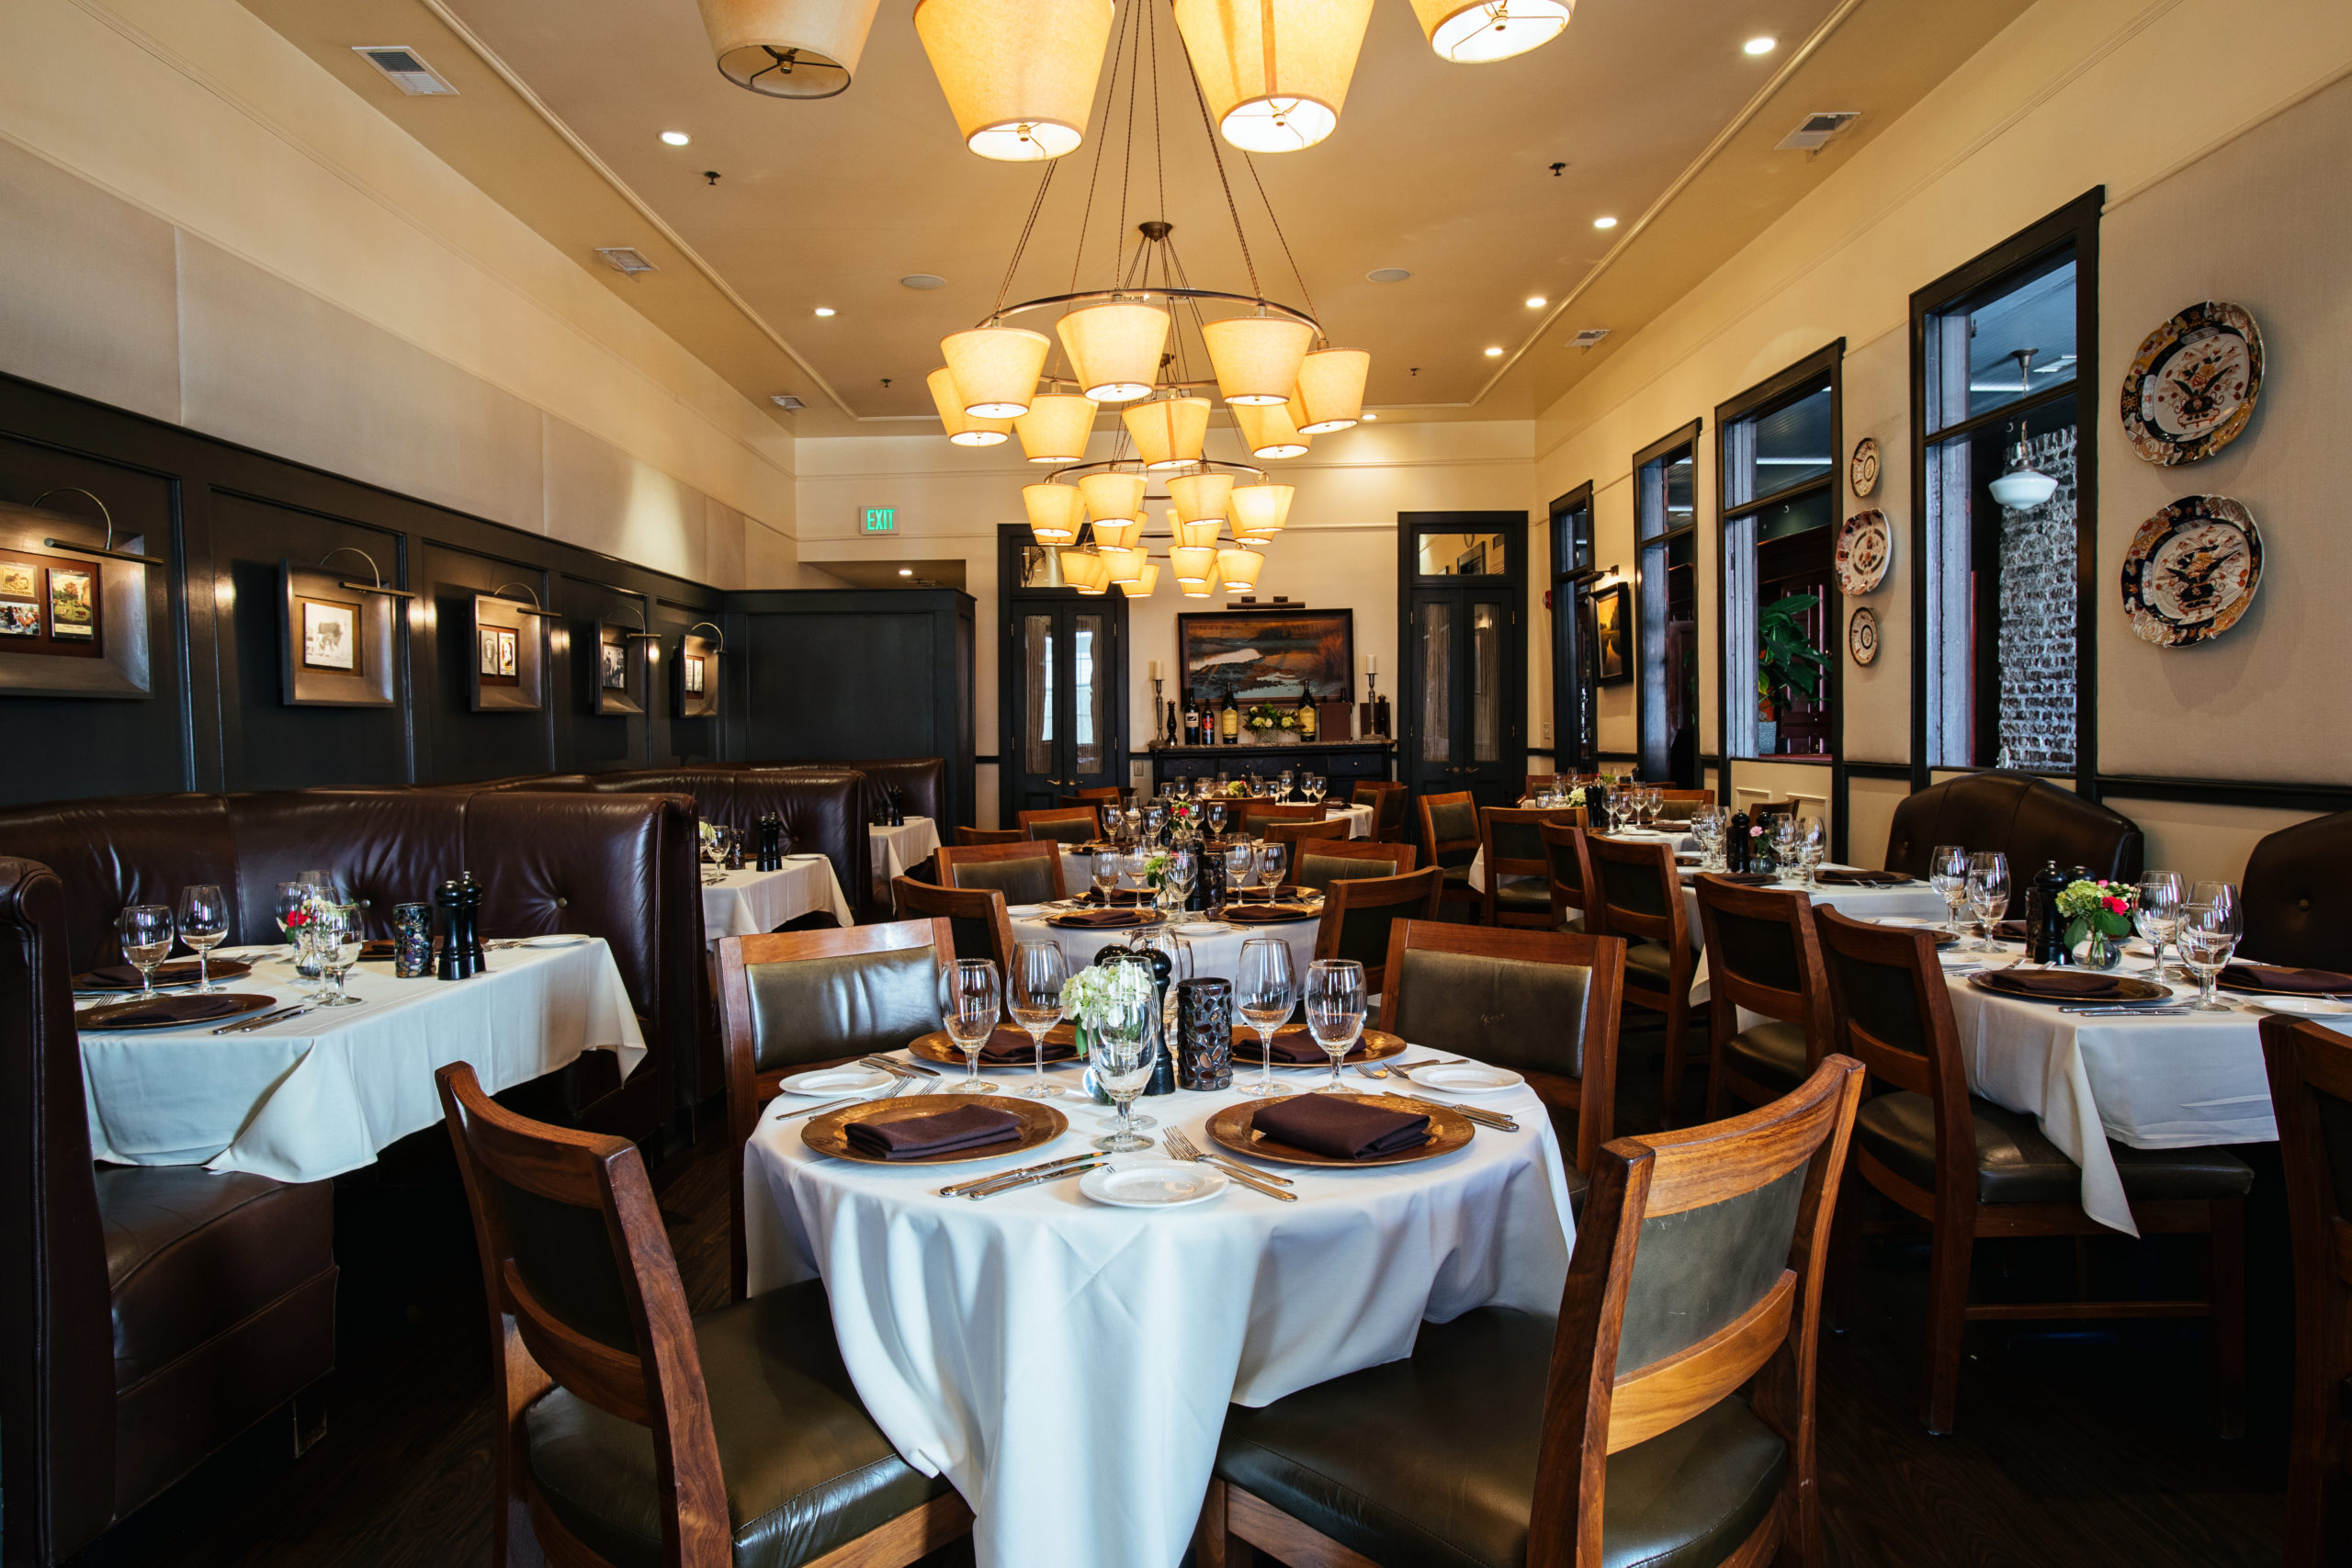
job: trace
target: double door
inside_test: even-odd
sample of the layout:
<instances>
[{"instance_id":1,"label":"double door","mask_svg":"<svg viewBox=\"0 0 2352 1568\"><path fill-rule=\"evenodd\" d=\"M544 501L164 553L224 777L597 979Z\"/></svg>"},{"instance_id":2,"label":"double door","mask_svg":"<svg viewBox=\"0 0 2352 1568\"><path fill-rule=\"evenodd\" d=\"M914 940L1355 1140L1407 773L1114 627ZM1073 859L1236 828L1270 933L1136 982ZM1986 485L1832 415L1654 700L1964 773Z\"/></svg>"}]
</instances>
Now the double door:
<instances>
[{"instance_id":1,"label":"double door","mask_svg":"<svg viewBox=\"0 0 2352 1568\"><path fill-rule=\"evenodd\" d=\"M1125 725L1125 603L1121 598L1069 596L1048 599L1014 599L1008 620L1004 779L1000 821L1010 827L1017 811L1051 808L1080 789L1127 784Z\"/></svg>"},{"instance_id":2,"label":"double door","mask_svg":"<svg viewBox=\"0 0 2352 1568\"><path fill-rule=\"evenodd\" d=\"M1414 589L1408 631L1408 757L1404 758L1408 779L1418 794L1472 793L1480 807L1515 805L1526 768L1517 673L1523 660L1515 634L1513 599L1508 589Z\"/></svg>"}]
</instances>

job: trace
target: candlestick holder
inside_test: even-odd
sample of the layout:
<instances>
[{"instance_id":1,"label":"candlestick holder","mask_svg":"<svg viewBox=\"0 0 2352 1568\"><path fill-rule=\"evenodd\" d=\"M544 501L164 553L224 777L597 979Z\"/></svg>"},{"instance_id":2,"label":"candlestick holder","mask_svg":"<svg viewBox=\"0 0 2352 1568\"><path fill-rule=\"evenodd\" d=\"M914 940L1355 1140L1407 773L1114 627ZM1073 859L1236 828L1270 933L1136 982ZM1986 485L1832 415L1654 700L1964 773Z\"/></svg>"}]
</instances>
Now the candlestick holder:
<instances>
[{"instance_id":1,"label":"candlestick holder","mask_svg":"<svg viewBox=\"0 0 2352 1568\"><path fill-rule=\"evenodd\" d=\"M1364 721L1363 727L1366 739L1377 734L1376 722L1378 708L1376 694L1376 674L1367 671L1366 676L1366 696L1363 705Z\"/></svg>"}]
</instances>

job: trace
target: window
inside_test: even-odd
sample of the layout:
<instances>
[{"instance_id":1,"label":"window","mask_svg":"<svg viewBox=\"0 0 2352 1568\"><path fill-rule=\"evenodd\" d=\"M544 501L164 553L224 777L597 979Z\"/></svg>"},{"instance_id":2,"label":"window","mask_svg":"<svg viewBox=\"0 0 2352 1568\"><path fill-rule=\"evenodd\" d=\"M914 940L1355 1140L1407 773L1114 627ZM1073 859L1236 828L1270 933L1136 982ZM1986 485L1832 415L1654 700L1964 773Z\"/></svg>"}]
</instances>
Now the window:
<instances>
[{"instance_id":1,"label":"window","mask_svg":"<svg viewBox=\"0 0 2352 1568\"><path fill-rule=\"evenodd\" d=\"M1635 456L1635 485L1638 710L1641 766L1645 778L1695 788L1699 774L1695 477L1694 451L1698 427L1695 423Z\"/></svg>"},{"instance_id":2,"label":"window","mask_svg":"<svg viewBox=\"0 0 2352 1568\"><path fill-rule=\"evenodd\" d=\"M2089 575L2090 451L2077 449L2077 389L2086 381L2097 197L2086 198L1914 297L1914 367L1923 419L1917 437L1919 575L1917 746L1921 767L1998 767L2066 775L2088 770L2081 668Z\"/></svg>"},{"instance_id":3,"label":"window","mask_svg":"<svg viewBox=\"0 0 2352 1568\"><path fill-rule=\"evenodd\" d=\"M1833 753L1838 610L1832 561L1838 516L1840 344L1832 345L1719 409L1724 581L1724 735L1732 757L1827 756Z\"/></svg>"},{"instance_id":4,"label":"window","mask_svg":"<svg viewBox=\"0 0 2352 1568\"><path fill-rule=\"evenodd\" d=\"M1582 589L1591 580L1592 530L1592 487L1589 482L1552 503L1550 527L1553 736L1553 770L1562 773L1588 772L1596 761L1596 683L1591 664L1590 606Z\"/></svg>"}]
</instances>

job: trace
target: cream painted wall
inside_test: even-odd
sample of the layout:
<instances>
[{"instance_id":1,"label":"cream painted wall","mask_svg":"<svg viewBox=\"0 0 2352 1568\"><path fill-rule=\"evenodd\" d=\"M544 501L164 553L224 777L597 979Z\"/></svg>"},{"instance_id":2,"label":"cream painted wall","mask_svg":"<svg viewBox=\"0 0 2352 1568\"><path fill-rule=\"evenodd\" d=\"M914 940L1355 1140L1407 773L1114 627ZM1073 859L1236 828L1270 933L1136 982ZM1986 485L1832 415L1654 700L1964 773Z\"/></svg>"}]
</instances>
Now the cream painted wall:
<instances>
[{"instance_id":1,"label":"cream painted wall","mask_svg":"<svg viewBox=\"0 0 2352 1568\"><path fill-rule=\"evenodd\" d=\"M793 437L694 356L232 0L8 0L0 16L0 370L720 587L797 585Z\"/></svg>"}]
</instances>

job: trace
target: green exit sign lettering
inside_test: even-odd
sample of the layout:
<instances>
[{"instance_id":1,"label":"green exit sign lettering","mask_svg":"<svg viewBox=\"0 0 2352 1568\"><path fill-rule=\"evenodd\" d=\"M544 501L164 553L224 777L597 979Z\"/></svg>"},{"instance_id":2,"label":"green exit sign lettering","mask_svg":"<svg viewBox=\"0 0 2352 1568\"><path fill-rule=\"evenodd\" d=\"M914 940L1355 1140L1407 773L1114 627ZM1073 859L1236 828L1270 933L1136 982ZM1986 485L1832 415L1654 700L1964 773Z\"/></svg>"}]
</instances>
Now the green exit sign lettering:
<instances>
[{"instance_id":1,"label":"green exit sign lettering","mask_svg":"<svg viewBox=\"0 0 2352 1568\"><path fill-rule=\"evenodd\" d=\"M867 534L895 533L895 507L865 507L862 513L862 522L863 531Z\"/></svg>"}]
</instances>

